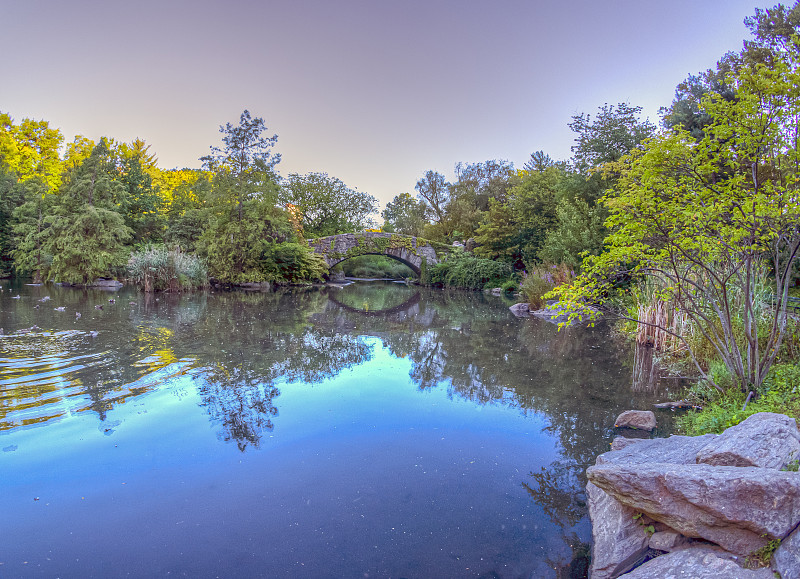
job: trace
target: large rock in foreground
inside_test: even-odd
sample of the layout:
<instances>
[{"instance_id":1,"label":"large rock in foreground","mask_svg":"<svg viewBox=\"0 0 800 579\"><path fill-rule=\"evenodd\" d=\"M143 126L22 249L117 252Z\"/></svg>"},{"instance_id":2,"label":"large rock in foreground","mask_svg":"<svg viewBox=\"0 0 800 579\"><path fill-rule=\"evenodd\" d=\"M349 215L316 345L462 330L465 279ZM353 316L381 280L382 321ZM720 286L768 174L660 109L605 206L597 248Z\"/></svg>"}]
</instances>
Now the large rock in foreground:
<instances>
[{"instance_id":1,"label":"large rock in foreground","mask_svg":"<svg viewBox=\"0 0 800 579\"><path fill-rule=\"evenodd\" d=\"M729 428L712 442L699 451L696 458L697 463L722 466L759 467L773 469L785 468L791 460L800 458L800 436L795 419L782 414L762 412L752 415L739 424Z\"/></svg>"},{"instance_id":2,"label":"large rock in foreground","mask_svg":"<svg viewBox=\"0 0 800 579\"><path fill-rule=\"evenodd\" d=\"M627 506L669 526L687 537L701 538L711 541L736 554L746 555L766 545L770 540L781 539L790 533L800 520L800 476L796 473L748 467L719 467L700 465L654 463L650 464L612 464L595 465L587 470L588 480ZM632 450L640 445L627 447Z\"/></svg>"},{"instance_id":3,"label":"large rock in foreground","mask_svg":"<svg viewBox=\"0 0 800 579\"><path fill-rule=\"evenodd\" d=\"M634 518L636 511L620 503L592 483L588 483L586 489L590 511L596 514L597 523L592 526L593 545L592 550L592 579L613 579L630 570L643 561L648 551L649 536L642 525Z\"/></svg>"},{"instance_id":4,"label":"large rock in foreground","mask_svg":"<svg viewBox=\"0 0 800 579\"><path fill-rule=\"evenodd\" d=\"M744 569L734 562L719 556L711 550L700 548L689 548L670 553L651 560L624 576L627 579L765 579L774 579L771 571L765 568L753 570Z\"/></svg>"},{"instance_id":5,"label":"large rock in foreground","mask_svg":"<svg viewBox=\"0 0 800 579\"><path fill-rule=\"evenodd\" d=\"M781 579L800 579L800 529L795 529L781 544L774 554L773 561L773 567L780 575Z\"/></svg>"},{"instance_id":6,"label":"large rock in foreground","mask_svg":"<svg viewBox=\"0 0 800 579\"><path fill-rule=\"evenodd\" d=\"M699 437L679 436L671 436L667 438L645 439L624 439L624 443L618 436L612 446L615 450L599 455L596 460L596 464L637 464L660 463L685 464L695 464L697 452L717 438L717 434L707 434Z\"/></svg>"}]
</instances>

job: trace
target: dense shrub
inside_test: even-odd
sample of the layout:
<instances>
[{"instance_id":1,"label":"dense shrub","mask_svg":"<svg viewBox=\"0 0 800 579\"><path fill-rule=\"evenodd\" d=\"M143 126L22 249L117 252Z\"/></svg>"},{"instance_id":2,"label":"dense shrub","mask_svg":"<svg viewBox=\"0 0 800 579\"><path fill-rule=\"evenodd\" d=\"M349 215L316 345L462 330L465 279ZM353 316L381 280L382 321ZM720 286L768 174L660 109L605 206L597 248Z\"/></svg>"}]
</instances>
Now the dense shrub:
<instances>
[{"instance_id":1,"label":"dense shrub","mask_svg":"<svg viewBox=\"0 0 800 579\"><path fill-rule=\"evenodd\" d=\"M185 254L176 249L169 250L161 244L133 252L127 264L127 273L136 283L141 285L146 292L155 291L184 291L208 286L208 272L204 261L195 256Z\"/></svg>"},{"instance_id":2,"label":"dense shrub","mask_svg":"<svg viewBox=\"0 0 800 579\"><path fill-rule=\"evenodd\" d=\"M481 289L488 286L493 287L499 287L502 283L510 278L512 274L511 266L505 263L477 257L470 253L457 250L447 256L446 260L427 268L427 273L431 285L439 285L450 288Z\"/></svg>"},{"instance_id":3,"label":"dense shrub","mask_svg":"<svg viewBox=\"0 0 800 579\"><path fill-rule=\"evenodd\" d=\"M278 283L299 283L323 280L328 271L327 266L322 258L311 250L307 244L292 242L266 244L262 257L261 264L263 280Z\"/></svg>"}]
</instances>

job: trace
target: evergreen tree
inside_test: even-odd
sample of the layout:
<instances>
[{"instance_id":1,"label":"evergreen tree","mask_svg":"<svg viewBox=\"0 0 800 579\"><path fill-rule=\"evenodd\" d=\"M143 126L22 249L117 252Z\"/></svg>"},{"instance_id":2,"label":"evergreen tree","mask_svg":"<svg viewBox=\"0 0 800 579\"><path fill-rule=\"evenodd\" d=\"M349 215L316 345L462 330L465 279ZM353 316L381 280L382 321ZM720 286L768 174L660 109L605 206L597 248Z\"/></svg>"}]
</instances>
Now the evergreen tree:
<instances>
[{"instance_id":1,"label":"evergreen tree","mask_svg":"<svg viewBox=\"0 0 800 579\"><path fill-rule=\"evenodd\" d=\"M55 195L47 193L47 187L41 180L30 180L24 186L26 201L14 209L13 213L14 223L13 227L14 247L10 254L13 258L14 268L19 274L31 274L34 283L41 283L49 268L52 258L44 249L50 230L46 218L52 205Z\"/></svg>"},{"instance_id":2,"label":"evergreen tree","mask_svg":"<svg viewBox=\"0 0 800 579\"><path fill-rule=\"evenodd\" d=\"M131 229L126 226L115 202L124 196L124 186L114 178L115 169L110 157L107 141L103 138L87 158L69 174L59 193L51 214L46 221L50 223L50 231L42 249L53 256L49 276L58 281L73 283L89 283L97 277L111 274L115 268L124 266L127 261L127 251L124 244L131 238Z\"/></svg>"}]
</instances>

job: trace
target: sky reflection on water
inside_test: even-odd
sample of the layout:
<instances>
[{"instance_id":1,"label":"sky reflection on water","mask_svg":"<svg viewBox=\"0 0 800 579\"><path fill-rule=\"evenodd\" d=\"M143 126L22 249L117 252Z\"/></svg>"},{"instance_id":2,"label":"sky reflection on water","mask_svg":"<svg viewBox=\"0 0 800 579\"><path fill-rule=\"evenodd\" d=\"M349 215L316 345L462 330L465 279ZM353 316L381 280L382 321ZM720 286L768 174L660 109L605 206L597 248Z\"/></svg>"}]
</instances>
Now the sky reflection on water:
<instances>
[{"instance_id":1,"label":"sky reflection on water","mask_svg":"<svg viewBox=\"0 0 800 579\"><path fill-rule=\"evenodd\" d=\"M583 469L610 441L614 417L620 410L649 402L654 394L631 392L630 371L602 329L561 332L543 321L514 319L501 301L478 294L437 292L388 285L261 294L225 293L153 297L122 290L110 306L107 293L60 288L22 288L19 301L1 292L0 387L0 501L3 511L0 577L105 577L177 574L198 577L565 577L574 552L584 548L590 537L583 498ZM31 309L44 294L52 296L47 308ZM12 335L35 324L45 331Z\"/></svg>"}]
</instances>

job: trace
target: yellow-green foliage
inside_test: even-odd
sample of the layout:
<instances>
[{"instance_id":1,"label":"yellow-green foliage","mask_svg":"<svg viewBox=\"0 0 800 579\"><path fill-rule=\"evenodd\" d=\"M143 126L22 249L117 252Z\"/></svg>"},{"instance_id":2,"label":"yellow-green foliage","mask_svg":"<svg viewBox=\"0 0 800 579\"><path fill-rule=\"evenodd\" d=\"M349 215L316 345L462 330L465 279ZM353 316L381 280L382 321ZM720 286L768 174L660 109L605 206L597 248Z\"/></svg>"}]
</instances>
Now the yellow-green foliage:
<instances>
[{"instance_id":1,"label":"yellow-green foliage","mask_svg":"<svg viewBox=\"0 0 800 579\"><path fill-rule=\"evenodd\" d=\"M800 158L797 140L800 134L796 119L800 112L800 70L779 61L772 67L742 68L734 81L737 98L728 100L712 94L702 99L701 109L711 120L699 141L681 128L663 133L604 169L621 175L615 186L601 201L610 210L603 254L585 259L581 274L573 284L557 289L558 296L573 316L577 316L586 303L605 303L613 297L620 277L660 276L668 281L675 303L695 324L733 373L740 388L746 392L750 386L760 387L778 354L786 312L776 307L778 321L761 334L759 305L764 301L760 276L765 255L776 257L769 294L783 296L792 277L788 265L799 255L800 239L795 233L800 225L800 180L796 171ZM737 292L745 308L730 308ZM739 337L734 329L738 323L747 330ZM696 359L698 372L705 371Z\"/></svg>"}]
</instances>

